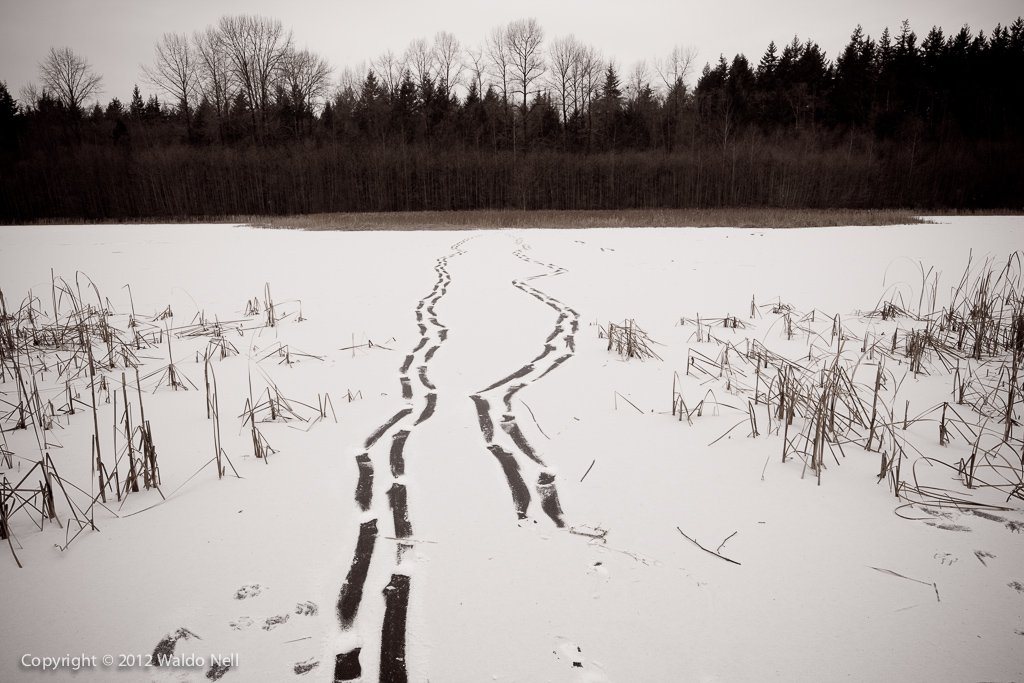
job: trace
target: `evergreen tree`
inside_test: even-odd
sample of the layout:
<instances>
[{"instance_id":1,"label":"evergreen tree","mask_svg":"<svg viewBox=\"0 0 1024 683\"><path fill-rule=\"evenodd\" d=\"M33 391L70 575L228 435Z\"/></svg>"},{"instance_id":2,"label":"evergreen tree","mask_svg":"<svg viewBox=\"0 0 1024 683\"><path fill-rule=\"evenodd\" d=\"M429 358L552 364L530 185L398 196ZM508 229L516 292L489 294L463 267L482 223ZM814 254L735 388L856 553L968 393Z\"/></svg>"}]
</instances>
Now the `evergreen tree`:
<instances>
[{"instance_id":1,"label":"evergreen tree","mask_svg":"<svg viewBox=\"0 0 1024 683\"><path fill-rule=\"evenodd\" d=\"M6 82L0 81L0 152L7 152L14 148L18 133L20 113L16 102L9 92Z\"/></svg>"},{"instance_id":2,"label":"evergreen tree","mask_svg":"<svg viewBox=\"0 0 1024 683\"><path fill-rule=\"evenodd\" d=\"M397 134L398 138L406 143L410 143L415 140L417 128L417 118L419 106L417 95L417 89L412 77L411 71L407 69L391 102L391 129Z\"/></svg>"},{"instance_id":3,"label":"evergreen tree","mask_svg":"<svg viewBox=\"0 0 1024 683\"><path fill-rule=\"evenodd\" d=\"M865 37L862 27L858 25L852 34L850 40L836 61L834 82L830 100L832 107L833 119L842 125L864 126L869 121L877 78L874 43L869 37Z\"/></svg>"},{"instance_id":4,"label":"evergreen tree","mask_svg":"<svg viewBox=\"0 0 1024 683\"><path fill-rule=\"evenodd\" d=\"M600 90L598 98L594 105L598 129L598 144L606 149L615 149L621 126L622 112L622 94L619 80L613 64L609 64L606 69L604 82Z\"/></svg>"},{"instance_id":5,"label":"evergreen tree","mask_svg":"<svg viewBox=\"0 0 1024 683\"><path fill-rule=\"evenodd\" d=\"M105 117L107 120L114 121L121 119L125 113L124 106L117 97L112 98L105 111Z\"/></svg>"},{"instance_id":6,"label":"evergreen tree","mask_svg":"<svg viewBox=\"0 0 1024 683\"><path fill-rule=\"evenodd\" d=\"M129 107L129 112L131 117L136 120L141 120L144 114L145 106L139 88L136 84L133 89L132 98Z\"/></svg>"}]
</instances>

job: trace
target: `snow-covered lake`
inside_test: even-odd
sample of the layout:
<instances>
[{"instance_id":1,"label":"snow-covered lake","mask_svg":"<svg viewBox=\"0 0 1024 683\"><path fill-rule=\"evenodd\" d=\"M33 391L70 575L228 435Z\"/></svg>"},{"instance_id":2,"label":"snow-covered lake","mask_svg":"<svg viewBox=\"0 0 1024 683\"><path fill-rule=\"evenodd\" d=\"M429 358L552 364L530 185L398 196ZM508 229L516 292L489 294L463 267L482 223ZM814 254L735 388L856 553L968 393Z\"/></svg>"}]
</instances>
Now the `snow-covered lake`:
<instances>
[{"instance_id":1,"label":"snow-covered lake","mask_svg":"<svg viewBox=\"0 0 1024 683\"><path fill-rule=\"evenodd\" d=\"M791 230L648 229L391 232L305 232L218 225L0 227L0 284L5 306L0 409L9 541L0 542L0 680L236 681L1004 681L1024 679L1024 511L1020 371L1005 438L1006 390L1010 385L1013 310L1020 296L1024 217L935 218L936 224ZM991 347L953 349L957 327L949 314L989 269ZM141 402L157 454L159 489L142 484ZM912 330L928 330L921 369L911 369ZM783 396L797 396L792 424L779 419L779 383L789 378ZM44 473L55 482L56 520L45 519ZM608 347L612 323L616 341L657 355L629 358ZM109 481L100 497L93 434ZM140 491L124 493L134 462ZM57 672L41 671L43 657L57 658ZM975 454L970 489L962 465ZM223 450L218 478L215 437Z\"/></svg>"}]
</instances>

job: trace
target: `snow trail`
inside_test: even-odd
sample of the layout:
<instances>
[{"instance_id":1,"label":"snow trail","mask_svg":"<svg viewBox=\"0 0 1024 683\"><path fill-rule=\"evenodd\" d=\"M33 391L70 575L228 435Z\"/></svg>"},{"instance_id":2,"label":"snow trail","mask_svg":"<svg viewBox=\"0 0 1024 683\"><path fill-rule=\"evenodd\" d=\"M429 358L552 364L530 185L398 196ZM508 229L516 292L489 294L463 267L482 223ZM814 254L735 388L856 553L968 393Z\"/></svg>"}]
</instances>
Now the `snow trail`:
<instances>
[{"instance_id":1,"label":"snow trail","mask_svg":"<svg viewBox=\"0 0 1024 683\"><path fill-rule=\"evenodd\" d=\"M557 265L532 259L524 252L531 247L518 239L519 247L512 253L515 257L529 264L540 266L549 271L520 280L512 280L512 286L552 308L558 313L554 327L543 343L543 350L531 361L470 396L475 405L480 430L488 449L499 462L506 479L516 513L521 520L527 518L531 497L523 475L524 468L536 480L535 489L541 500L541 509L558 528L565 527L564 514L559 501L554 474L527 439L519 425L511 400L516 393L544 377L575 354L574 336L578 330L578 313L555 298L525 283L526 281L565 274L567 270ZM506 389L501 398L505 409L498 422L513 447L505 448L495 442L494 419L492 404L485 396L505 387L515 380L521 380ZM550 342L561 336L568 351L549 363L541 363L558 348ZM517 458L515 452L525 456L529 463ZM565 322L571 318L568 334Z\"/></svg>"},{"instance_id":2,"label":"snow trail","mask_svg":"<svg viewBox=\"0 0 1024 683\"><path fill-rule=\"evenodd\" d=\"M365 452L356 456L359 476L354 497L361 510L373 518L360 523L359 537L347 577L340 590L337 608L339 623L343 631L359 630L364 640L370 640L375 629L371 625L358 623L359 611L372 566L380 567L380 562L372 563L378 535L378 518L386 516L382 508L385 498L390 509L396 547L395 558L389 581L382 591L385 603L383 622L380 626L380 681L403 683L409 679L405 657L406 622L412 578L401 568L409 545L401 541L412 536L408 488L405 483L405 447L416 428L433 417L439 395L428 375L430 361L447 338L447 328L436 319L434 307L444 296L451 281L447 268L448 259L464 253L460 248L467 240L453 244L449 255L438 258L434 268L437 279L430 293L418 302L415 311L420 338L398 370L402 398L409 403L372 432L364 442ZM334 679L336 683L361 679L363 672L360 655L364 647L359 645L335 654ZM416 367L419 381L429 392L419 397L409 373L419 355L423 359ZM414 423L407 425L415 410L416 398L422 398L422 406ZM376 464L381 472L390 472L390 481L384 482L380 476L375 478ZM390 447L378 447L379 442L390 433ZM384 492L383 496L373 496L374 485ZM429 314L424 324L424 310Z\"/></svg>"}]
</instances>

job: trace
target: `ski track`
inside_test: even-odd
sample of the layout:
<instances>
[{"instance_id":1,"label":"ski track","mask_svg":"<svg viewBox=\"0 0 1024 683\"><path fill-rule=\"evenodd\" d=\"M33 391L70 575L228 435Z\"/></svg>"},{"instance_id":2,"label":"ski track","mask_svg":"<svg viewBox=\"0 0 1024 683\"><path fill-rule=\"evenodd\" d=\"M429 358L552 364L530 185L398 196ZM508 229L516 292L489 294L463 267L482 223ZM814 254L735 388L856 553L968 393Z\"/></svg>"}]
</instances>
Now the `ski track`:
<instances>
[{"instance_id":1,"label":"ski track","mask_svg":"<svg viewBox=\"0 0 1024 683\"><path fill-rule=\"evenodd\" d=\"M480 430L488 449L499 462L511 494L514 509L519 519L528 519L531 496L523 473L536 480L535 488L544 514L559 528L565 527L564 514L560 504L554 474L527 439L519 426L518 417L512 405L512 398L516 393L544 377L574 355L579 316L575 310L526 282L540 278L560 275L568 271L558 265L535 260L525 254L530 247L519 239L519 246L512 255L528 264L541 266L548 271L522 280L513 280L511 285L555 310L558 314L552 331L543 341L543 349L535 358L509 374L470 396L475 406ZM497 399L487 400L490 394L497 396L499 391L505 392L500 396L506 410L497 421L492 407ZM510 443L504 447L496 442L494 426L496 420ZM561 336L567 352L552 361L546 359L559 349L553 342Z\"/></svg>"},{"instance_id":2,"label":"ski track","mask_svg":"<svg viewBox=\"0 0 1024 683\"><path fill-rule=\"evenodd\" d=\"M383 508L385 504L390 508L396 548L392 568L374 571L391 577L381 592L385 605L383 622L380 626L380 661L379 680L391 683L404 683L409 679L405 657L406 621L412 580L402 567L409 545L398 540L411 538L413 532L409 504L409 492L405 482L405 446L417 427L431 418L437 406L438 394L428 375L430 361L447 338L448 329L437 320L434 307L446 293L451 277L447 269L448 259L465 253L460 249L465 239L453 245L449 254L438 259L434 267L437 279L430 293L416 304L415 315L420 337L399 368L399 380L402 398L407 404L368 436L364 443L364 451L355 457L359 473L354 499L366 518L360 523L358 540L348 573L340 589L337 607L338 624L344 632L355 631L367 638L374 629L373 625L359 622L359 612L367 584L372 582L371 565L378 538L378 521L388 517ZM361 679L363 670L360 658L364 643L336 654L333 667L335 683ZM409 376L418 356L422 360L415 366L419 382L429 393L419 394ZM422 398L422 406L415 421L409 426L417 398ZM386 448L377 444L390 432L392 442ZM376 567L388 561L378 554ZM383 495L373 495L375 488Z\"/></svg>"}]
</instances>

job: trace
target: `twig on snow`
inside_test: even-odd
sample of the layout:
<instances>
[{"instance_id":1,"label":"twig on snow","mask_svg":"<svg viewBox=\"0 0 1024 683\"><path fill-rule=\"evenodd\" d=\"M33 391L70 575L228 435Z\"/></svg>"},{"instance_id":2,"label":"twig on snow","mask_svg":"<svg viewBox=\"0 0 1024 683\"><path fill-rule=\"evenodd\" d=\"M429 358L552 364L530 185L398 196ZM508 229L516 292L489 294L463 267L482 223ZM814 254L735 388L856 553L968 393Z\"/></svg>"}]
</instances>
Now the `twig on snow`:
<instances>
[{"instance_id":1,"label":"twig on snow","mask_svg":"<svg viewBox=\"0 0 1024 683\"><path fill-rule=\"evenodd\" d=\"M707 549L694 539L690 537L677 526L676 528L682 536L696 545L702 550L719 558L736 565L741 566L741 563L722 555L717 552Z\"/></svg>"}]
</instances>

